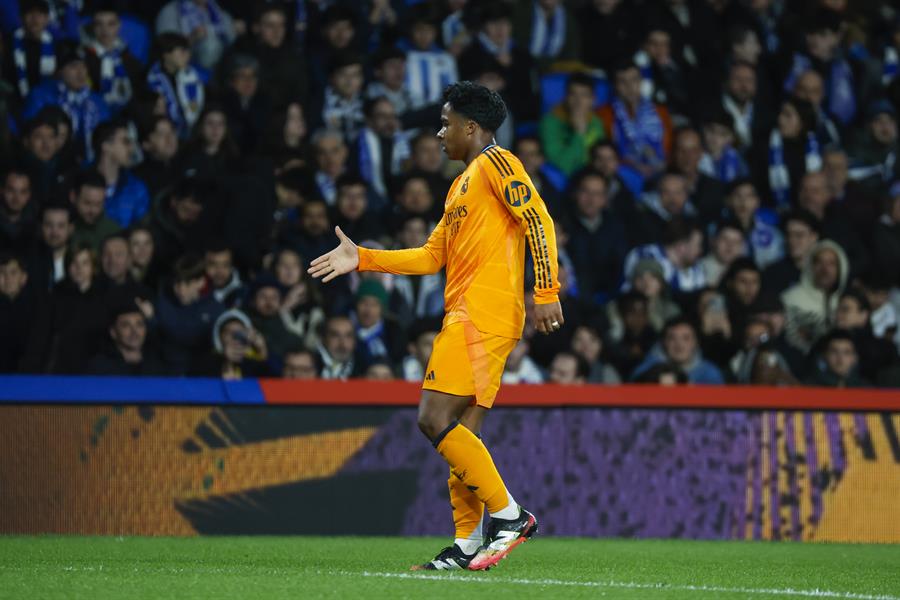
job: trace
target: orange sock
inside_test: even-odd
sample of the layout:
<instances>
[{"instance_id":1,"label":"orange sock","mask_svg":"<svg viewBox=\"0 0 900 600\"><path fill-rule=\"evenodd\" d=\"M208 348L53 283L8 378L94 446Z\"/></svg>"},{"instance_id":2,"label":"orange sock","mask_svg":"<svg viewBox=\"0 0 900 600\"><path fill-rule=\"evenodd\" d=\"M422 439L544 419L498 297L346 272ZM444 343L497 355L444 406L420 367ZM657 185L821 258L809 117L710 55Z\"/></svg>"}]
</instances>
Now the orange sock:
<instances>
[{"instance_id":1,"label":"orange sock","mask_svg":"<svg viewBox=\"0 0 900 600\"><path fill-rule=\"evenodd\" d=\"M450 501L454 522L456 540L470 540L480 544L482 539L481 523L484 511L484 503L451 471L448 482Z\"/></svg>"},{"instance_id":2,"label":"orange sock","mask_svg":"<svg viewBox=\"0 0 900 600\"><path fill-rule=\"evenodd\" d=\"M480 439L464 426L455 421L434 441L434 446L450 466L452 473L487 506L489 513L497 513L510 503L506 488L498 472L488 451Z\"/></svg>"}]
</instances>

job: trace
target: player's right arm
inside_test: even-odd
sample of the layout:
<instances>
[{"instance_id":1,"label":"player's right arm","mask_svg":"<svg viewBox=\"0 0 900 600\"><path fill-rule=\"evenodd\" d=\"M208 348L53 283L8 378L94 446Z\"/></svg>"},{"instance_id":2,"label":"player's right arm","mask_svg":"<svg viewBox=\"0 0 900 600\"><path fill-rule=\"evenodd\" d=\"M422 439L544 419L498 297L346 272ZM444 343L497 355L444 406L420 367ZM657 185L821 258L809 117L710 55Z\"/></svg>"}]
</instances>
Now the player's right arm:
<instances>
[{"instance_id":1,"label":"player's right arm","mask_svg":"<svg viewBox=\"0 0 900 600\"><path fill-rule=\"evenodd\" d=\"M423 246L416 248L393 250L378 250L359 247L358 252L359 260L358 271L374 271L405 275L421 275L437 273L446 264L445 239L445 226L441 219Z\"/></svg>"},{"instance_id":2,"label":"player's right arm","mask_svg":"<svg viewBox=\"0 0 900 600\"><path fill-rule=\"evenodd\" d=\"M409 275L420 275L436 273L443 267L446 261L445 250L445 232L442 220L437 225L423 247L398 250L376 250L358 247L336 226L335 231L340 243L334 250L317 258L311 262L308 271L314 278L323 278L323 282L328 282L338 276L355 270L364 271L375 271Z\"/></svg>"}]
</instances>

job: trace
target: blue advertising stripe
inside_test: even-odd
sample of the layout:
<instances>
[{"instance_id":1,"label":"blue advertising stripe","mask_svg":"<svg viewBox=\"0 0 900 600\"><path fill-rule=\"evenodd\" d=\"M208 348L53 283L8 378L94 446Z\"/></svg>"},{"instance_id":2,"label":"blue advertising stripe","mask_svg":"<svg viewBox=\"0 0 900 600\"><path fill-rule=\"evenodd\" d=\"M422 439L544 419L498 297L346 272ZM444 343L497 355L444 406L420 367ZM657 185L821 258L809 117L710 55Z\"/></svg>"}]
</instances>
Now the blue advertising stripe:
<instances>
[{"instance_id":1,"label":"blue advertising stripe","mask_svg":"<svg viewBox=\"0 0 900 600\"><path fill-rule=\"evenodd\" d=\"M261 404L265 402L257 380L229 381L207 378L121 377L108 377L5 375L0 377L0 403L72 403L123 404L138 403L178 404Z\"/></svg>"}]
</instances>

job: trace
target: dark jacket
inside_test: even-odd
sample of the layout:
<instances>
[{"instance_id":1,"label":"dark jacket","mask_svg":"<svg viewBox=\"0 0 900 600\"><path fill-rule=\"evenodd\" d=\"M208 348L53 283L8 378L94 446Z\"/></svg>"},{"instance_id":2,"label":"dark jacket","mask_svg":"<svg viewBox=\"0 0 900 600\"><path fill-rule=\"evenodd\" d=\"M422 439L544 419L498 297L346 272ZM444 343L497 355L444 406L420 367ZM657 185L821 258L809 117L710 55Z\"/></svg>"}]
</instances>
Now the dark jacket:
<instances>
[{"instance_id":1,"label":"dark jacket","mask_svg":"<svg viewBox=\"0 0 900 600\"><path fill-rule=\"evenodd\" d=\"M37 210L34 198L25 205L19 218L15 222L11 221L5 211L4 207L0 204L0 251L7 251L22 255L26 254L34 245L37 233Z\"/></svg>"},{"instance_id":2,"label":"dark jacket","mask_svg":"<svg viewBox=\"0 0 900 600\"><path fill-rule=\"evenodd\" d=\"M136 364L127 363L120 352L114 348L108 348L107 350L96 355L88 362L87 373L94 375L121 376L163 376L168 374L166 367L157 357L145 351L141 362Z\"/></svg>"},{"instance_id":3,"label":"dark jacket","mask_svg":"<svg viewBox=\"0 0 900 600\"><path fill-rule=\"evenodd\" d=\"M624 225L610 211L605 211L598 227L592 231L580 220L576 218L571 219L569 238L567 249L574 267L579 286L579 295L586 302L593 301L598 294L609 294L615 291L620 282L621 271L627 247Z\"/></svg>"},{"instance_id":4,"label":"dark jacket","mask_svg":"<svg viewBox=\"0 0 900 600\"><path fill-rule=\"evenodd\" d=\"M163 361L174 373L184 374L194 360L210 351L212 338L211 331L216 318L224 311L224 307L210 295L203 297L189 305L181 305L169 284L157 297L156 310L156 318L159 331Z\"/></svg>"},{"instance_id":5,"label":"dark jacket","mask_svg":"<svg viewBox=\"0 0 900 600\"><path fill-rule=\"evenodd\" d=\"M19 363L26 350L36 310L35 299L30 289L26 286L15 299L11 300L4 295L0 295L0 350L0 373L12 373L19 371Z\"/></svg>"}]
</instances>

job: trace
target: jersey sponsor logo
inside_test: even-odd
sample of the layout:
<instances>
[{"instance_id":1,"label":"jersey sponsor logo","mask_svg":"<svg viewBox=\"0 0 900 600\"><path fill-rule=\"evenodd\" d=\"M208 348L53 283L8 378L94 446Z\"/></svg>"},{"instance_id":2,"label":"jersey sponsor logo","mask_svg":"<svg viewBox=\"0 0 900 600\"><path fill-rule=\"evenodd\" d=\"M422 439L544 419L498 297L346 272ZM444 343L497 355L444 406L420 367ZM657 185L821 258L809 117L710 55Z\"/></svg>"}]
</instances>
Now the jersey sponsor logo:
<instances>
[{"instance_id":1,"label":"jersey sponsor logo","mask_svg":"<svg viewBox=\"0 0 900 600\"><path fill-rule=\"evenodd\" d=\"M505 198L508 204L513 207L518 207L528 203L531 198L531 190L529 186L522 182L517 180L512 180L506 187L504 191Z\"/></svg>"}]
</instances>

